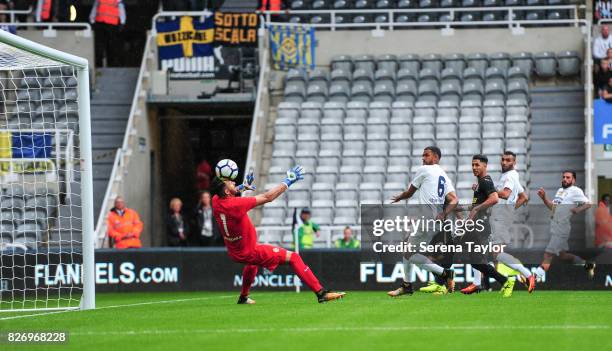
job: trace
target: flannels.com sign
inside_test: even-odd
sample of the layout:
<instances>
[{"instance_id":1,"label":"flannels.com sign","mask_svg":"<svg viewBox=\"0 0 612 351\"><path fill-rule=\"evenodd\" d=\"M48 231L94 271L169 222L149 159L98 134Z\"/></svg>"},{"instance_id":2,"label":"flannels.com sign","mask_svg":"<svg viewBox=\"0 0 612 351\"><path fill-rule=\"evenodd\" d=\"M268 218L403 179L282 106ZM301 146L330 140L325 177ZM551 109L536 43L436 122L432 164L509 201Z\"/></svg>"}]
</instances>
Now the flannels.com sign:
<instances>
[{"instance_id":1,"label":"flannels.com sign","mask_svg":"<svg viewBox=\"0 0 612 351\"><path fill-rule=\"evenodd\" d=\"M594 144L612 144L612 103L609 103L603 100L596 100L594 103Z\"/></svg>"}]
</instances>

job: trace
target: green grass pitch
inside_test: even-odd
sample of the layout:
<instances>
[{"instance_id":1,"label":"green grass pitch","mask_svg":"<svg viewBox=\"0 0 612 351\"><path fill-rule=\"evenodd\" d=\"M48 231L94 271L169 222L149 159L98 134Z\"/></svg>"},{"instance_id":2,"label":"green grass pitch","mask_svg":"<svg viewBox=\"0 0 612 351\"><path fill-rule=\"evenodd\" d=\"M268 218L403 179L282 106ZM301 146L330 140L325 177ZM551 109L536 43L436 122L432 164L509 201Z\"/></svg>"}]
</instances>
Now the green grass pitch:
<instances>
[{"instance_id":1,"label":"green grass pitch","mask_svg":"<svg viewBox=\"0 0 612 351\"><path fill-rule=\"evenodd\" d=\"M96 310L55 313L30 317L31 313L0 313L0 332L27 330L32 331L66 330L70 333L68 343L63 345L0 345L2 350L157 350L374 350L464 350L471 345L472 349L513 350L612 350L612 296L610 292L538 291L531 295L519 290L510 299L504 299L496 292L467 296L457 293L444 296L434 296L420 293L395 299L387 297L384 292L351 292L342 300L320 305L311 292L253 292L252 296L258 303L252 306L236 305L237 293L222 292L98 294Z\"/></svg>"}]
</instances>

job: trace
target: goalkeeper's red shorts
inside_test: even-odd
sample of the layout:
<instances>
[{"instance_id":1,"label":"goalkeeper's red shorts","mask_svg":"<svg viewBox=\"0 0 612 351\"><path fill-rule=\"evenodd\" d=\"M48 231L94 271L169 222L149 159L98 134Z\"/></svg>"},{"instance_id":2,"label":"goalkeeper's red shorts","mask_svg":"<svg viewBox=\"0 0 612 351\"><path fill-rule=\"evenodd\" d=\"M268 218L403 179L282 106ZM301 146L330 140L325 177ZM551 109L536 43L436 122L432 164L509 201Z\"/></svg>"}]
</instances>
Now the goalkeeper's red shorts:
<instances>
[{"instance_id":1,"label":"goalkeeper's red shorts","mask_svg":"<svg viewBox=\"0 0 612 351\"><path fill-rule=\"evenodd\" d=\"M259 244L247 255L242 254L241 257L236 257L230 253L230 255L234 261L246 264L254 265L262 267L272 271L277 268L279 264L288 263L291 257L292 252L280 247L264 244Z\"/></svg>"}]
</instances>

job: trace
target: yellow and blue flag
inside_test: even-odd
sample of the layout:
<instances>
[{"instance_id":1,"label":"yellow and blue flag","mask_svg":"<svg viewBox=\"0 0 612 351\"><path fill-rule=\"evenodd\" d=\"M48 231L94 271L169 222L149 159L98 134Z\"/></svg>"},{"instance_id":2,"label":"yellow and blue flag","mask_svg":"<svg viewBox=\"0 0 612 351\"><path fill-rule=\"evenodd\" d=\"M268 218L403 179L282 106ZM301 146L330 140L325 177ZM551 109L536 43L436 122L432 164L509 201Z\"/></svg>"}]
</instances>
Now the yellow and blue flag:
<instances>
[{"instance_id":1,"label":"yellow and blue flag","mask_svg":"<svg viewBox=\"0 0 612 351\"><path fill-rule=\"evenodd\" d=\"M170 21L156 22L158 52L160 60L166 60L185 57L192 57L211 56L215 53L213 52L214 30L214 20L212 15L204 18L198 17L184 16Z\"/></svg>"},{"instance_id":2,"label":"yellow and blue flag","mask_svg":"<svg viewBox=\"0 0 612 351\"><path fill-rule=\"evenodd\" d=\"M272 25L268 28L270 35L270 44L274 68L283 70L293 67L300 67L313 69L315 66L315 39L314 28L310 27L279 25Z\"/></svg>"}]
</instances>

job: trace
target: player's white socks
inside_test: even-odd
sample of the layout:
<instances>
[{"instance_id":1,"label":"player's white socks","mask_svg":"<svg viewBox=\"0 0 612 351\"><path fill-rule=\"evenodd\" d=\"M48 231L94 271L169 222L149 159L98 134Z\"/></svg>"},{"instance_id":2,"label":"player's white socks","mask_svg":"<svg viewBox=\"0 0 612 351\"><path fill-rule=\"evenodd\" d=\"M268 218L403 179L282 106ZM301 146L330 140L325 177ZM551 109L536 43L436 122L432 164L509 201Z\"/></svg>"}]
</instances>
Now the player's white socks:
<instances>
[{"instance_id":1,"label":"player's white socks","mask_svg":"<svg viewBox=\"0 0 612 351\"><path fill-rule=\"evenodd\" d=\"M473 268L472 269L474 278L473 280L473 284L477 286L481 286L482 273L479 271Z\"/></svg>"},{"instance_id":2,"label":"player's white socks","mask_svg":"<svg viewBox=\"0 0 612 351\"><path fill-rule=\"evenodd\" d=\"M412 273L415 265L405 258L403 258L404 274L404 282L408 283L412 283L413 281L412 277L413 275Z\"/></svg>"},{"instance_id":3,"label":"player's white socks","mask_svg":"<svg viewBox=\"0 0 612 351\"><path fill-rule=\"evenodd\" d=\"M444 268L436 264L424 255L420 254L415 254L410 257L409 261L413 263L422 269L426 270L440 276L444 272Z\"/></svg>"},{"instance_id":4,"label":"player's white socks","mask_svg":"<svg viewBox=\"0 0 612 351\"><path fill-rule=\"evenodd\" d=\"M544 277L546 273L547 272L543 269L544 268L540 266L536 269L535 273L540 279Z\"/></svg>"},{"instance_id":5,"label":"player's white socks","mask_svg":"<svg viewBox=\"0 0 612 351\"><path fill-rule=\"evenodd\" d=\"M502 263L511 268L518 271L523 275L528 278L532 275L531 271L524 266L518 259L511 255L507 253L503 252L504 253L499 253L497 256L497 260Z\"/></svg>"}]
</instances>

